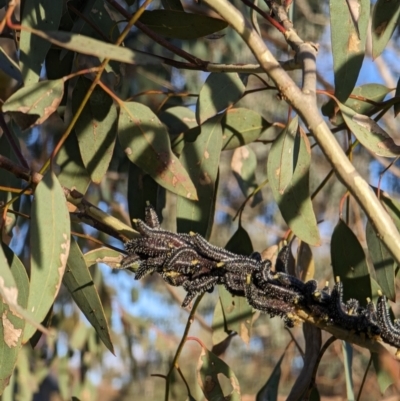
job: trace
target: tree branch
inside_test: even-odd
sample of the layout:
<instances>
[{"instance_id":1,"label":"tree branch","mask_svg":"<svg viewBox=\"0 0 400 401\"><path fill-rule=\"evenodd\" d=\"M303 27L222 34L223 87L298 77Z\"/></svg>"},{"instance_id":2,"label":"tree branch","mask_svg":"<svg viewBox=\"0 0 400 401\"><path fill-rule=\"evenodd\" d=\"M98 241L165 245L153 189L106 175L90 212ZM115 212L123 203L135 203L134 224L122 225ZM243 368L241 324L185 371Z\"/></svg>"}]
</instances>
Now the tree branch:
<instances>
[{"instance_id":1,"label":"tree branch","mask_svg":"<svg viewBox=\"0 0 400 401\"><path fill-rule=\"evenodd\" d=\"M400 264L400 236L393 222L373 192L369 185L361 176L348 159L336 139L323 119L317 106L313 92L307 87L305 92L300 90L295 83L281 67L278 62L257 33L234 6L226 0L203 0L206 4L212 8L236 30L252 51L260 65L273 81L285 99L301 117L311 132L340 179L361 206L376 230L378 236L385 244L396 261ZM311 44L305 43L302 52L308 47L309 54L316 54L316 48ZM304 72L311 73L310 64Z\"/></svg>"}]
</instances>

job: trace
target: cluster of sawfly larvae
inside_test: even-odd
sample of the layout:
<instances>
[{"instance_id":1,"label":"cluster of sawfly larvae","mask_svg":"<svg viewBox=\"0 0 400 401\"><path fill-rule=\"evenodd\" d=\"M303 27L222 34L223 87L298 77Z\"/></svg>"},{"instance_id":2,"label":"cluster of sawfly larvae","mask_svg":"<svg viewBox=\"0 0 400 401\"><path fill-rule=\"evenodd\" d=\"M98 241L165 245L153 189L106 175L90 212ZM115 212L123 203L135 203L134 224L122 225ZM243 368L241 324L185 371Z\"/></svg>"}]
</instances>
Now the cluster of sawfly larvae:
<instances>
[{"instance_id":1,"label":"cluster of sawfly larvae","mask_svg":"<svg viewBox=\"0 0 400 401\"><path fill-rule=\"evenodd\" d=\"M296 309L308 310L315 318L329 324L334 324L346 330L373 337L380 336L384 342L400 349L400 321L391 321L386 297L380 293L376 306L369 298L366 307L361 307L358 301L353 298L343 303L343 285L338 278L332 290L328 286L318 290L316 280L303 281L286 273L286 267L289 251L286 246L279 254L274 268L269 260L262 260L261 255L255 252L248 257L236 254L208 243L203 237L196 233L180 234L162 229L155 211L149 204L145 211L145 221L135 219L134 224L141 237L130 241L125 244L127 255L121 262L121 269L136 266L134 279L140 279L149 274L158 273L169 285L182 287L188 292L181 306L187 307L195 296L207 292L212 292L216 285L223 285L232 295L245 297L250 305L255 309L273 316L283 317L286 327L293 327L296 317Z\"/></svg>"}]
</instances>

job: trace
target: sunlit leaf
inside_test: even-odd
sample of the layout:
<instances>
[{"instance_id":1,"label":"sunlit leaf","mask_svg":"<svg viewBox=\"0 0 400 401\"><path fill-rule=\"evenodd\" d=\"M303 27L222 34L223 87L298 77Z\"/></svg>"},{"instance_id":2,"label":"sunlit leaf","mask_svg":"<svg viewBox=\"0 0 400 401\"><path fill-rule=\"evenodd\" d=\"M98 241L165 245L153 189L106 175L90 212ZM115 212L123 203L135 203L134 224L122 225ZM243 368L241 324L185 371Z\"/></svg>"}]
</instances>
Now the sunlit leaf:
<instances>
[{"instance_id":1,"label":"sunlit leaf","mask_svg":"<svg viewBox=\"0 0 400 401\"><path fill-rule=\"evenodd\" d=\"M206 36L219 31L227 27L229 25L223 20L214 18L204 15L185 12L174 9L176 10L161 10L145 11L140 18L139 21L146 25L158 34L171 38L187 40L191 39L195 39Z\"/></svg>"},{"instance_id":2,"label":"sunlit leaf","mask_svg":"<svg viewBox=\"0 0 400 401\"><path fill-rule=\"evenodd\" d=\"M5 244L0 244L0 312L1 316L0 331L0 394L2 394L8 383L15 366L22 341L25 322L23 318L16 313L12 303L18 304L21 308L26 308L28 298L29 286L29 280L25 268L15 254Z\"/></svg>"},{"instance_id":3,"label":"sunlit leaf","mask_svg":"<svg viewBox=\"0 0 400 401\"><path fill-rule=\"evenodd\" d=\"M254 152L249 146L243 146L236 149L233 154L231 161L231 168L234 175L244 196L246 197L250 195L258 186L255 175L256 170L257 166L257 160L256 156ZM256 205L262 201L262 194L259 190L253 198L252 207Z\"/></svg>"},{"instance_id":4,"label":"sunlit leaf","mask_svg":"<svg viewBox=\"0 0 400 401\"><path fill-rule=\"evenodd\" d=\"M218 400L229 399L227 397L232 401L237 401L241 400L240 385L232 369L227 364L205 348L202 346L202 351L198 361L197 372L197 380L202 390L204 395L207 400ZM228 378L231 384L232 390L229 394L229 396L224 396L223 391L218 376L221 374Z\"/></svg>"},{"instance_id":5,"label":"sunlit leaf","mask_svg":"<svg viewBox=\"0 0 400 401\"><path fill-rule=\"evenodd\" d=\"M357 238L344 221L339 220L332 235L331 244L331 258L334 277L339 277L343 283L344 291L344 301L353 298L359 300L361 304L366 304L366 297L372 298L371 287L370 274L366 259L365 254Z\"/></svg>"},{"instance_id":6,"label":"sunlit leaf","mask_svg":"<svg viewBox=\"0 0 400 401\"><path fill-rule=\"evenodd\" d=\"M7 112L14 118L17 123L23 130L43 123L51 114L55 112L62 99L64 91L64 79L52 80L43 81L21 88L16 92L3 104L2 108L3 112Z\"/></svg>"},{"instance_id":7,"label":"sunlit leaf","mask_svg":"<svg viewBox=\"0 0 400 401\"><path fill-rule=\"evenodd\" d=\"M32 205L31 222L31 237L30 241L31 255L30 290L27 310L40 322L44 319L52 304L59 290L66 265L70 246L70 220L64 193L54 173L50 170L43 178L36 188ZM36 329L31 325L27 323L24 333L24 343L34 334Z\"/></svg>"},{"instance_id":8,"label":"sunlit leaf","mask_svg":"<svg viewBox=\"0 0 400 401\"><path fill-rule=\"evenodd\" d=\"M369 221L368 220L366 228L366 237L369 253L374 265L376 275L376 279L381 288L383 293L391 300L395 302L396 298L395 285L395 270L396 264L391 255L383 243L378 237Z\"/></svg>"},{"instance_id":9,"label":"sunlit leaf","mask_svg":"<svg viewBox=\"0 0 400 401\"><path fill-rule=\"evenodd\" d=\"M109 164L112 157L117 133L117 110L110 96L105 93L98 85L94 90L75 124L75 130L83 162L94 183L100 183L108 169ZM73 114L77 112L79 107L89 88L91 83L88 79L81 77L78 81L75 87L72 98Z\"/></svg>"},{"instance_id":10,"label":"sunlit leaf","mask_svg":"<svg viewBox=\"0 0 400 401\"><path fill-rule=\"evenodd\" d=\"M343 104L339 103L340 110L347 126L354 134L361 144L373 152L377 155L385 157L397 157L400 153L400 146L396 145L394 141L374 120L367 116L356 113L356 112Z\"/></svg>"},{"instance_id":11,"label":"sunlit leaf","mask_svg":"<svg viewBox=\"0 0 400 401\"><path fill-rule=\"evenodd\" d=\"M277 203L283 217L288 225L299 238L311 245L319 245L320 241L319 232L309 193L309 170L311 158L311 152L309 143L305 134L298 130L298 120L296 116L290 123L281 133L272 146L269 154L267 168L268 177L274 198Z\"/></svg>"},{"instance_id":12,"label":"sunlit leaf","mask_svg":"<svg viewBox=\"0 0 400 401\"><path fill-rule=\"evenodd\" d=\"M384 0L378 0L375 4L373 8L371 29L372 33L372 55L374 59L382 53L390 39L399 21L400 15L400 3L395 0L390 1Z\"/></svg>"},{"instance_id":13,"label":"sunlit leaf","mask_svg":"<svg viewBox=\"0 0 400 401\"><path fill-rule=\"evenodd\" d=\"M196 107L196 118L199 124L203 124L206 120L235 103L241 98L245 90L245 86L238 73L211 73L206 80L200 91Z\"/></svg>"},{"instance_id":14,"label":"sunlit leaf","mask_svg":"<svg viewBox=\"0 0 400 401\"><path fill-rule=\"evenodd\" d=\"M41 69L47 53L50 48L51 44L48 42L26 30L21 30L19 43L20 63L22 75L26 86L36 83L39 79ZM62 8L59 2L52 0L25 0L21 9L22 14L21 25L43 31L57 30L59 25L62 13Z\"/></svg>"},{"instance_id":15,"label":"sunlit leaf","mask_svg":"<svg viewBox=\"0 0 400 401\"><path fill-rule=\"evenodd\" d=\"M113 346L111 339L108 324L105 316L100 298L90 273L86 265L86 262L80 249L76 242L72 237L70 252L68 258L67 265L63 279L63 283L68 289L77 305L94 328L105 346L114 354Z\"/></svg>"},{"instance_id":16,"label":"sunlit leaf","mask_svg":"<svg viewBox=\"0 0 400 401\"><path fill-rule=\"evenodd\" d=\"M331 39L334 69L335 89L335 96L341 101L345 101L352 91L357 80L364 56L365 46L370 10L370 0L360 0L355 8L351 9L347 0L330 0Z\"/></svg>"},{"instance_id":17,"label":"sunlit leaf","mask_svg":"<svg viewBox=\"0 0 400 401\"><path fill-rule=\"evenodd\" d=\"M353 349L350 343L348 343L344 341L342 341L342 348L344 356L345 377L346 383L346 387L347 399L350 400L355 400L353 387L354 387L352 376Z\"/></svg>"},{"instance_id":18,"label":"sunlit leaf","mask_svg":"<svg viewBox=\"0 0 400 401\"><path fill-rule=\"evenodd\" d=\"M118 259L121 259L121 253L109 248L103 247L102 248L98 248L85 253L83 257L87 267L89 267L97 263L103 263L108 265L111 267L115 267L116 263L118 263Z\"/></svg>"},{"instance_id":19,"label":"sunlit leaf","mask_svg":"<svg viewBox=\"0 0 400 401\"><path fill-rule=\"evenodd\" d=\"M230 108L225 114L222 120L223 134L223 141L222 150L228 150L233 149L253 142L261 136L272 125L259 114L252 110L244 108Z\"/></svg>"},{"instance_id":20,"label":"sunlit leaf","mask_svg":"<svg viewBox=\"0 0 400 401\"><path fill-rule=\"evenodd\" d=\"M387 94L391 92L391 89L383 85L382 84L367 84L356 87L351 93L351 96L345 101L344 105L350 108L359 114L370 115L380 109L375 103L379 103L383 101ZM331 122L336 125L342 124L344 121L338 108L335 100L331 99L320 109L324 115L329 117Z\"/></svg>"},{"instance_id":21,"label":"sunlit leaf","mask_svg":"<svg viewBox=\"0 0 400 401\"><path fill-rule=\"evenodd\" d=\"M194 201L181 197L177 199L177 232L188 232L193 231L199 233L207 238L210 234L214 218L214 210L216 190L216 186L219 164L222 142L222 129L220 124L221 116L217 116L202 125L201 133L197 138L195 142L186 142L180 159L183 165L189 173L191 179L195 186L199 201Z\"/></svg>"},{"instance_id":22,"label":"sunlit leaf","mask_svg":"<svg viewBox=\"0 0 400 401\"><path fill-rule=\"evenodd\" d=\"M118 127L118 133L121 144L128 158L146 172L159 184L172 192L188 199L198 200L196 189L187 172L180 162L172 152L168 134L165 128L154 113L146 106L139 103L131 102L125 102L120 105L120 113Z\"/></svg>"}]
</instances>

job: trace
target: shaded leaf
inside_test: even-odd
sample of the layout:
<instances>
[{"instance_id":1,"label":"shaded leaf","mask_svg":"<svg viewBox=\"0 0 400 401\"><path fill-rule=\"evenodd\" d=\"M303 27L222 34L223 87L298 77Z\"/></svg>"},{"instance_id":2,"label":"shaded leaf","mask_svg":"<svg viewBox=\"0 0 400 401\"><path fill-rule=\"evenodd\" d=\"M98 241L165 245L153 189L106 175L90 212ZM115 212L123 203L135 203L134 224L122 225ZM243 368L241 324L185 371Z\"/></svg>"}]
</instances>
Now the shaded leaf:
<instances>
[{"instance_id":1,"label":"shaded leaf","mask_svg":"<svg viewBox=\"0 0 400 401\"><path fill-rule=\"evenodd\" d=\"M339 220L332 235L331 242L331 258L334 277L339 277L343 283L344 291L344 301L353 298L358 299L361 304L365 304L367 297L372 298L371 289L370 272L366 260L364 252L357 238L344 221Z\"/></svg>"},{"instance_id":2,"label":"shaded leaf","mask_svg":"<svg viewBox=\"0 0 400 401\"><path fill-rule=\"evenodd\" d=\"M331 39L334 69L335 95L342 102L346 100L355 86L364 57L365 46L368 23L370 11L370 0L360 0L358 3L358 11L350 10L349 5L347 0L330 0Z\"/></svg>"},{"instance_id":3,"label":"shaded leaf","mask_svg":"<svg viewBox=\"0 0 400 401\"><path fill-rule=\"evenodd\" d=\"M177 201L177 232L187 232L194 231L208 238L211 232L214 216L215 199L217 187L217 178L222 142L222 129L220 124L221 116L217 116L201 126L201 133L197 138L195 142L186 142L180 159L182 164L189 174L191 179L195 186L198 197L197 202L180 197Z\"/></svg>"},{"instance_id":4,"label":"shaded leaf","mask_svg":"<svg viewBox=\"0 0 400 401\"><path fill-rule=\"evenodd\" d=\"M86 262L80 249L75 240L71 237L71 246L66 269L63 279L63 283L67 288L71 294L76 304L80 309L93 327L106 347L114 354L113 344L112 344L107 321L105 316L100 298L90 273L87 267ZM102 259L104 260L104 255Z\"/></svg>"},{"instance_id":5,"label":"shaded leaf","mask_svg":"<svg viewBox=\"0 0 400 401\"><path fill-rule=\"evenodd\" d=\"M117 133L117 110L110 96L97 86L92 93L75 124L75 130L78 140L79 147L83 162L94 183L100 183L108 169L109 164L112 157ZM73 92L72 99L73 113L76 114L80 105L90 86L91 81L83 77L80 77Z\"/></svg>"},{"instance_id":6,"label":"shaded leaf","mask_svg":"<svg viewBox=\"0 0 400 401\"><path fill-rule=\"evenodd\" d=\"M26 129L43 123L50 115L56 111L62 99L64 91L64 79L42 81L22 88L16 92L3 104L2 108L3 112L8 112L15 120L21 129Z\"/></svg>"},{"instance_id":7,"label":"shaded leaf","mask_svg":"<svg viewBox=\"0 0 400 401\"><path fill-rule=\"evenodd\" d=\"M223 313L224 325L220 327L228 334L233 331L237 332L238 334L247 345L250 341L251 335L253 312L252 307L249 305L244 297L233 297L223 286L219 286L218 291ZM252 253L253 249L251 240L246 230L240 225L227 244L225 248L235 253L248 256ZM220 336L222 338L222 332Z\"/></svg>"},{"instance_id":8,"label":"shaded leaf","mask_svg":"<svg viewBox=\"0 0 400 401\"><path fill-rule=\"evenodd\" d=\"M14 303L23 308L26 308L29 290L29 280L25 268L15 254L5 244L0 244L0 313L1 317L0 330L0 395L7 386L15 366L22 341L25 320L15 312Z\"/></svg>"},{"instance_id":9,"label":"shaded leaf","mask_svg":"<svg viewBox=\"0 0 400 401\"><path fill-rule=\"evenodd\" d=\"M145 209L148 201L155 208L161 218L161 205L159 201L161 192L165 190L156 183L154 179L133 163L130 163L128 173L128 192L127 196L129 215L131 220L137 218L144 220L145 218Z\"/></svg>"},{"instance_id":10,"label":"shaded leaf","mask_svg":"<svg viewBox=\"0 0 400 401\"><path fill-rule=\"evenodd\" d=\"M400 15L400 3L395 0L390 1L384 0L378 0L375 4L373 8L371 29L372 33L372 55L374 59L382 53L390 39L399 21Z\"/></svg>"},{"instance_id":11,"label":"shaded leaf","mask_svg":"<svg viewBox=\"0 0 400 401\"><path fill-rule=\"evenodd\" d=\"M305 134L298 130L298 118L296 117L290 123L281 133L272 145L269 155L267 165L267 169L268 177L274 198L277 203L283 217L286 222L296 236L303 241L315 246L320 244L320 238L315 215L313 209L309 193L309 171L311 156L310 146L307 138Z\"/></svg>"},{"instance_id":12,"label":"shaded leaf","mask_svg":"<svg viewBox=\"0 0 400 401\"><path fill-rule=\"evenodd\" d=\"M394 116L397 117L397 116L400 112L400 102L398 102L394 104ZM400 77L397 82L396 91L395 93L395 97L400 98Z\"/></svg>"},{"instance_id":13,"label":"shaded leaf","mask_svg":"<svg viewBox=\"0 0 400 401\"><path fill-rule=\"evenodd\" d=\"M297 250L297 264L296 262L297 275L301 280L305 282L310 280L314 278L315 269L315 265L311 248L307 243L301 241L299 246Z\"/></svg>"},{"instance_id":14,"label":"shaded leaf","mask_svg":"<svg viewBox=\"0 0 400 401\"><path fill-rule=\"evenodd\" d=\"M22 83L22 76L21 71L18 64L11 58L8 55L0 45L0 69L6 73L8 75L20 83Z\"/></svg>"},{"instance_id":15,"label":"shaded leaf","mask_svg":"<svg viewBox=\"0 0 400 401\"><path fill-rule=\"evenodd\" d=\"M180 1L181 0L161 0L162 6L163 4L164 9L169 10L185 11L184 10L182 5Z\"/></svg>"},{"instance_id":16,"label":"shaded leaf","mask_svg":"<svg viewBox=\"0 0 400 401\"><path fill-rule=\"evenodd\" d=\"M147 173L159 184L174 193L186 198L196 200L198 199L196 189L187 172L184 168L181 163L172 152L168 134L165 128L154 113L146 106L139 103L131 102L125 102L120 104L120 113L118 127L118 133L121 144L128 158Z\"/></svg>"},{"instance_id":17,"label":"shaded leaf","mask_svg":"<svg viewBox=\"0 0 400 401\"><path fill-rule=\"evenodd\" d=\"M394 302L396 298L395 287L395 270L396 264L391 255L383 243L378 237L369 221L368 220L366 227L366 237L369 253L374 265L376 275L376 279L383 292L388 298Z\"/></svg>"},{"instance_id":18,"label":"shaded leaf","mask_svg":"<svg viewBox=\"0 0 400 401\"><path fill-rule=\"evenodd\" d=\"M232 401L237 401L241 400L240 385L233 371L226 363L202 346L202 351L199 358L197 368L197 380L202 390L204 395L207 400L219 400L228 399L227 396ZM221 374L228 378L232 387L232 390L229 395L224 396L218 377Z\"/></svg>"},{"instance_id":19,"label":"shaded leaf","mask_svg":"<svg viewBox=\"0 0 400 401\"><path fill-rule=\"evenodd\" d=\"M344 105L350 108L359 114L370 115L379 110L381 108L373 103L378 103L383 101L387 94L391 92L391 89L381 84L366 84L357 87L351 92L351 96L344 102ZM344 121L335 100L330 99L326 104L322 106L321 110L324 115L329 117L331 122L335 125L342 124ZM364 98L370 100L370 102L362 100Z\"/></svg>"},{"instance_id":20,"label":"shaded leaf","mask_svg":"<svg viewBox=\"0 0 400 401\"><path fill-rule=\"evenodd\" d=\"M286 352L288 348L287 346L274 368L272 372L267 381L259 391L256 396L256 401L260 401L269 400L273 401L278 399L278 391L279 383L281 375L281 365Z\"/></svg>"},{"instance_id":21,"label":"shaded leaf","mask_svg":"<svg viewBox=\"0 0 400 401\"><path fill-rule=\"evenodd\" d=\"M91 182L90 177L83 163L80 152L76 135L69 135L63 146L57 155L55 160L60 169L58 176L59 183L67 188L74 188L81 193L85 194L90 183ZM57 116L59 120L62 124L61 118Z\"/></svg>"},{"instance_id":22,"label":"shaded leaf","mask_svg":"<svg viewBox=\"0 0 400 401\"><path fill-rule=\"evenodd\" d=\"M340 110L347 126L354 134L361 144L379 156L388 157L397 157L400 153L400 146L396 145L393 140L374 120L367 116L356 113L356 112L343 104L339 103Z\"/></svg>"},{"instance_id":23,"label":"shaded leaf","mask_svg":"<svg viewBox=\"0 0 400 401\"><path fill-rule=\"evenodd\" d=\"M371 353L372 360L373 364L375 370L378 383L381 394L384 394L390 385L392 385L394 382L391 376L387 370L384 365L384 361L381 361L381 355L377 353ZM383 351L386 352L388 351Z\"/></svg>"},{"instance_id":24,"label":"shaded leaf","mask_svg":"<svg viewBox=\"0 0 400 401\"><path fill-rule=\"evenodd\" d=\"M243 146L236 149L233 154L231 161L231 168L234 175L244 196L246 197L250 195L258 186L255 175L256 170L257 166L257 160L256 156L254 152L249 146ZM253 207L262 201L262 194L259 190L254 196L251 206Z\"/></svg>"},{"instance_id":25,"label":"shaded leaf","mask_svg":"<svg viewBox=\"0 0 400 401\"><path fill-rule=\"evenodd\" d=\"M168 128L170 135L174 136L184 132L191 128L197 126L195 114L190 108L181 106L176 106L167 109L163 111L159 114L159 118Z\"/></svg>"},{"instance_id":26,"label":"shaded leaf","mask_svg":"<svg viewBox=\"0 0 400 401\"><path fill-rule=\"evenodd\" d=\"M212 339L213 345L219 344L226 340L229 335L231 331L227 328L222 303L221 296L224 296L223 291L224 288L222 286L218 286L218 290L220 295L215 307L213 315L212 328Z\"/></svg>"},{"instance_id":27,"label":"shaded leaf","mask_svg":"<svg viewBox=\"0 0 400 401\"><path fill-rule=\"evenodd\" d=\"M196 107L196 118L200 126L208 119L235 103L241 98L245 90L245 86L238 73L210 73L200 91Z\"/></svg>"},{"instance_id":28,"label":"shaded leaf","mask_svg":"<svg viewBox=\"0 0 400 401\"><path fill-rule=\"evenodd\" d=\"M169 9L171 10L161 10L145 11L140 18L139 21L146 25L158 34L171 38L187 40L191 39L195 39L206 36L219 31L227 27L228 25L225 21L203 15L183 12L175 9L176 10Z\"/></svg>"},{"instance_id":29,"label":"shaded leaf","mask_svg":"<svg viewBox=\"0 0 400 401\"><path fill-rule=\"evenodd\" d=\"M222 150L228 150L233 149L253 142L257 139L272 125L260 115L256 112L252 110L244 108L232 108L227 110L222 120L223 134L223 141Z\"/></svg>"},{"instance_id":30,"label":"shaded leaf","mask_svg":"<svg viewBox=\"0 0 400 401\"><path fill-rule=\"evenodd\" d=\"M31 237L30 241L31 253L30 291L27 310L40 322L44 319L52 304L59 290L66 265L70 246L70 221L64 193L54 173L50 170L43 178L36 188L32 204L31 221ZM24 342L30 339L36 329L31 325L27 324L24 333Z\"/></svg>"},{"instance_id":31,"label":"shaded leaf","mask_svg":"<svg viewBox=\"0 0 400 401\"><path fill-rule=\"evenodd\" d=\"M43 63L47 53L50 48L51 44L48 42L26 30L21 30L20 37L20 63L22 75L26 86L36 83L38 81ZM24 0L22 8L22 12L21 25L43 31L56 30L60 23L62 12L62 8L59 2L51 0Z\"/></svg>"}]
</instances>

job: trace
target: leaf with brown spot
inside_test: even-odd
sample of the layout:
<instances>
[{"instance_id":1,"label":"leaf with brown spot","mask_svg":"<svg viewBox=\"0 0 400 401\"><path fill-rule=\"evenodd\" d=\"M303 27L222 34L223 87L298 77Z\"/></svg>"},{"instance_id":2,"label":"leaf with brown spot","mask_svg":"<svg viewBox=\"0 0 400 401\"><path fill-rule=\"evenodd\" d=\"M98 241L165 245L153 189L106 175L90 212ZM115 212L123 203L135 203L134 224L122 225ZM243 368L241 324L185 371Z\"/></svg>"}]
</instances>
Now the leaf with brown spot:
<instances>
[{"instance_id":1,"label":"leaf with brown spot","mask_svg":"<svg viewBox=\"0 0 400 401\"><path fill-rule=\"evenodd\" d=\"M197 191L188 173L171 150L171 146L167 131L156 115L146 106L139 103L131 102L125 102L120 104L120 112L118 126L118 134L121 145L130 161L134 163L153 178L157 183L170 191L188 199L194 200L198 199Z\"/></svg>"},{"instance_id":2,"label":"leaf with brown spot","mask_svg":"<svg viewBox=\"0 0 400 401\"><path fill-rule=\"evenodd\" d=\"M338 103L344 120L349 129L352 131L361 144L376 154L385 157L397 157L400 153L400 146L396 145L394 141L387 132L382 129L374 120L367 116L356 113L355 111L341 103Z\"/></svg>"},{"instance_id":3,"label":"leaf with brown spot","mask_svg":"<svg viewBox=\"0 0 400 401\"><path fill-rule=\"evenodd\" d=\"M2 108L3 112L9 113L20 127L23 130L42 124L52 113L56 111L62 99L64 91L64 79L44 81L23 87L16 92L3 104Z\"/></svg>"}]
</instances>

